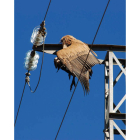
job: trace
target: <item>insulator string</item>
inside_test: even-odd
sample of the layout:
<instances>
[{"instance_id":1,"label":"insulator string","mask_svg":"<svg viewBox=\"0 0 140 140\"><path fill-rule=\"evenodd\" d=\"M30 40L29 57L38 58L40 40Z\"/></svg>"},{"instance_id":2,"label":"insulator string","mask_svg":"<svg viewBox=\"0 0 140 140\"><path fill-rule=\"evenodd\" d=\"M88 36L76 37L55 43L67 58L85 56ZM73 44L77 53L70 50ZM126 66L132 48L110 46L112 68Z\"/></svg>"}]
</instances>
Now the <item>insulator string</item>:
<instances>
[{"instance_id":1,"label":"insulator string","mask_svg":"<svg viewBox=\"0 0 140 140\"><path fill-rule=\"evenodd\" d=\"M30 86L28 82L28 84L31 91L33 94L37 89L40 81L42 69L44 57L44 40L45 40L43 36L43 51L42 62L40 72L39 79L36 87L34 91L32 91ZM18 116L21 104L23 98L24 92L26 85L26 84L27 83L25 79L25 84L23 90L21 98L18 109L15 121L14 123L14 127L15 127ZM47 15L51 2L51 0L50 1L45 15L44 20L45 21ZM29 74L29 69L28 72Z\"/></svg>"},{"instance_id":2,"label":"insulator string","mask_svg":"<svg viewBox=\"0 0 140 140\"><path fill-rule=\"evenodd\" d=\"M41 66L40 70L39 79L34 91L33 92L29 83L28 83L30 90L32 93L36 93L35 92L37 89L40 82L41 75L42 73L42 69L44 58L44 41L45 39L43 37L43 53Z\"/></svg>"}]
</instances>

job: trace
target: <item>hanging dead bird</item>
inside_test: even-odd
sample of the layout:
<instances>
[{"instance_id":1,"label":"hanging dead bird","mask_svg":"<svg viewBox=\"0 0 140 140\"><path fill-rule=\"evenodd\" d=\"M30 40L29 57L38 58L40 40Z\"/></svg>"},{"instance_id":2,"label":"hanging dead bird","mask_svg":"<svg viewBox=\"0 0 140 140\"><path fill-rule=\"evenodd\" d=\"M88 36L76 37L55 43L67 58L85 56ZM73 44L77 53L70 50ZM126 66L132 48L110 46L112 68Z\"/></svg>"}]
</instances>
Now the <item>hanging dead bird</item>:
<instances>
[{"instance_id":1,"label":"hanging dead bird","mask_svg":"<svg viewBox=\"0 0 140 140\"><path fill-rule=\"evenodd\" d=\"M88 45L70 35L67 35L61 38L61 42L63 46L63 49L59 50L56 54L57 56L54 60L54 64L55 66L58 70L61 69L65 71L69 74L69 79L71 75L73 78L70 88L71 91L73 84L75 87L75 77L79 78L79 82L80 81L83 88L84 92L89 93L89 79L91 78L92 74L93 73L91 68L95 65L98 64L100 64L100 61L94 56L97 56L95 52L92 49L90 53L89 52L90 48L89 49ZM89 54L88 58L87 57L87 56L88 52ZM86 58L87 60L85 64L85 62ZM83 67L84 65L84 69ZM83 71L81 70L83 69ZM80 75L80 79L79 77ZM82 71L82 74L81 72Z\"/></svg>"}]
</instances>

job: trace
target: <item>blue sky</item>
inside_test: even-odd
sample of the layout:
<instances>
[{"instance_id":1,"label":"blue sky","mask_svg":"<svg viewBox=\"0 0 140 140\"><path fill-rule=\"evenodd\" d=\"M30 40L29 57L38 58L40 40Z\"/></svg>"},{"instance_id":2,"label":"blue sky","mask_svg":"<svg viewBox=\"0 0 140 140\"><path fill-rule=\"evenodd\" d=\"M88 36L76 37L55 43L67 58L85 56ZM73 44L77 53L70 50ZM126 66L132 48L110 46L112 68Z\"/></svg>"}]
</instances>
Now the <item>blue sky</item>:
<instances>
[{"instance_id":1,"label":"blue sky","mask_svg":"<svg viewBox=\"0 0 140 140\"><path fill-rule=\"evenodd\" d=\"M69 89L71 82L68 78L68 74L61 70L57 73L53 62L55 55L45 54L41 80L38 89L33 95L27 85L26 87L15 129L15 140L49 140L54 139L60 124L66 108L72 93ZM93 67L93 75L90 81L90 91L89 95L85 96L84 95L82 87L79 83L70 106L64 121L57 139L60 140L102 140L104 137L103 131L104 127L104 65L98 65ZM58 44L62 36L69 34L86 43L91 44L108 0L88 0L84 1L72 0L68 2L64 0L54 1L52 0L48 14L46 18L47 37L46 38L45 43L52 44ZM15 102L15 115L16 115L25 80L25 73L28 71L24 69L23 64L26 52L32 49L32 45L30 39L33 29L41 23L44 18L49 1L41 0L40 1L34 0L28 0L21 1L15 0L15 28L14 30L15 36L14 40L15 44L14 52L15 54L14 58L15 78L14 86ZM119 0L117 1L111 1L108 8L94 44L103 44L126 45L126 26L125 22L126 18L125 14L125 1ZM113 101L117 104L126 91L125 88L125 77L124 74L116 85L114 91L115 100ZM35 71L31 71L30 82L31 87L34 89L38 80L41 62L42 53L39 53L40 57L37 69ZM104 59L106 52L102 52L96 51L99 59ZM114 66L114 79L121 69L118 66ZM125 53L115 53L118 58L125 58ZM125 104L123 104L120 109L123 112L125 112ZM125 128L124 123L116 122L123 128ZM116 140L122 140L122 136L116 136Z\"/></svg>"}]
</instances>

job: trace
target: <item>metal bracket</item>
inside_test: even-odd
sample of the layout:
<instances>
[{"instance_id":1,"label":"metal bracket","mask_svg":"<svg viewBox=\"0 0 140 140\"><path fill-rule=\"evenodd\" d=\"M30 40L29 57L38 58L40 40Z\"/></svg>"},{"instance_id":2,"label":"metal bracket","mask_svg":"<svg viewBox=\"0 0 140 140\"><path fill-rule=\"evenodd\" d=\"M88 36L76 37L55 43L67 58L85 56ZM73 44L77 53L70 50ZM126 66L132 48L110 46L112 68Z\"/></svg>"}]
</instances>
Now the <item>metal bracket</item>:
<instances>
[{"instance_id":1,"label":"metal bracket","mask_svg":"<svg viewBox=\"0 0 140 140\"><path fill-rule=\"evenodd\" d=\"M30 79L29 76L32 75L28 72L24 74L26 75L25 79L25 82L28 83L29 86Z\"/></svg>"}]
</instances>

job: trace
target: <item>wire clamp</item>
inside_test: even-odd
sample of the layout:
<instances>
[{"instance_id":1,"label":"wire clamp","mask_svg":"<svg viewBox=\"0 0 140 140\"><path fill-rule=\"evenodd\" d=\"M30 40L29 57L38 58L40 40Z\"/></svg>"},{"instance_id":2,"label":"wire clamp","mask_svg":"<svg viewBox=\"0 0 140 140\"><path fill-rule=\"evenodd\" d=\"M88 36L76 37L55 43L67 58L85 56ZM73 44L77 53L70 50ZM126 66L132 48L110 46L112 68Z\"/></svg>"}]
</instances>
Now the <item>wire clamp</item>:
<instances>
[{"instance_id":1,"label":"wire clamp","mask_svg":"<svg viewBox=\"0 0 140 140\"><path fill-rule=\"evenodd\" d=\"M43 22L40 24L39 34L40 32L43 37L44 37L46 33L45 30L46 30L45 25L45 21L41 21Z\"/></svg>"},{"instance_id":2,"label":"wire clamp","mask_svg":"<svg viewBox=\"0 0 140 140\"><path fill-rule=\"evenodd\" d=\"M29 76L32 75L28 72L24 74L27 76L25 78L26 84L27 82L29 86L30 79Z\"/></svg>"}]
</instances>

